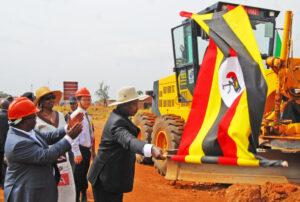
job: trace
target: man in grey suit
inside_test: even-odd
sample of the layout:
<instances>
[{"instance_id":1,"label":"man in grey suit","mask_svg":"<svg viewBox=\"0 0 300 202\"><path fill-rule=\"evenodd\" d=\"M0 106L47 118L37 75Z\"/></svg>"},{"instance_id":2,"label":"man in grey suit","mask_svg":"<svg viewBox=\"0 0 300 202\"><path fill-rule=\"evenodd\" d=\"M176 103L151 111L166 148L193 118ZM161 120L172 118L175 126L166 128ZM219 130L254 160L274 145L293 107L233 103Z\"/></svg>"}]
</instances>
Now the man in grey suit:
<instances>
[{"instance_id":1,"label":"man in grey suit","mask_svg":"<svg viewBox=\"0 0 300 202\"><path fill-rule=\"evenodd\" d=\"M123 193L129 192L132 190L133 186L135 167L135 153L141 154L147 157L153 157L157 159L164 159L163 154L163 150L151 144L148 144L136 138L141 130L130 121L129 117L135 115L138 109L138 100L146 99L146 96L138 96L134 87L125 87L119 90L117 101L110 105L118 105L116 109L112 111L105 125L102 135L98 153L94 160L89 172L88 179L92 185L94 198L95 202L121 202L123 199Z\"/></svg>"},{"instance_id":2,"label":"man in grey suit","mask_svg":"<svg viewBox=\"0 0 300 202\"><path fill-rule=\"evenodd\" d=\"M32 101L27 98L22 97L17 99L10 104L8 111L8 118L11 125L9 129L5 146L5 153L8 166L4 186L4 194L6 202L56 202L58 198L57 184L59 181L58 170L55 163L58 157L70 150L73 139L76 138L82 129L81 121L83 117L83 114L70 120L68 125L53 132L43 133L33 130L36 123L36 113L38 111ZM53 146L49 148L48 146L53 144Z\"/></svg>"},{"instance_id":3,"label":"man in grey suit","mask_svg":"<svg viewBox=\"0 0 300 202\"><path fill-rule=\"evenodd\" d=\"M8 122L8 113L7 111L9 106L9 102L6 100L1 100L0 103L0 184L2 189L3 187L5 176L6 166L4 162L4 148L8 130L9 129Z\"/></svg>"}]
</instances>

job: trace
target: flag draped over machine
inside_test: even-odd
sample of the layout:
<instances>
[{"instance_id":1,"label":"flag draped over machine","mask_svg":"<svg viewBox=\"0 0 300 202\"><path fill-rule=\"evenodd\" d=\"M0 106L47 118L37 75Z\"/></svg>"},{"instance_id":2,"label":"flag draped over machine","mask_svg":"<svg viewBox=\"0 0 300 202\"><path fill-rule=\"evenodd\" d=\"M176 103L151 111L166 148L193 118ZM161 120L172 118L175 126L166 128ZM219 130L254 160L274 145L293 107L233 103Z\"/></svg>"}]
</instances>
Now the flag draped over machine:
<instances>
[{"instance_id":1,"label":"flag draped over machine","mask_svg":"<svg viewBox=\"0 0 300 202\"><path fill-rule=\"evenodd\" d=\"M249 19L247 14L241 5L229 11L223 11L218 13L199 15L185 12L181 12L181 16L193 18L210 37L209 45L204 56L195 88L192 106L184 131L177 155L171 156L171 160L195 163L215 163L228 165L251 166L267 166L271 165L280 166L282 161L272 161L261 158L255 154L255 149L258 143L258 137L262 119L267 91L267 86L263 72L263 63L261 57Z\"/></svg>"}]
</instances>

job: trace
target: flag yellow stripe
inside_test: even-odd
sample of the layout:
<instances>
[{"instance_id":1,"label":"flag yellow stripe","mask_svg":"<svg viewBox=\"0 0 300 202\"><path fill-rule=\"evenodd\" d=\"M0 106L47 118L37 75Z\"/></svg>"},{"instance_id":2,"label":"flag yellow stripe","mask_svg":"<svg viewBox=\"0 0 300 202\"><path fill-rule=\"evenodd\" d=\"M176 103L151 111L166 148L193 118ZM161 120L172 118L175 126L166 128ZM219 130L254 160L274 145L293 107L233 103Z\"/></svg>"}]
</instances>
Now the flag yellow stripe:
<instances>
[{"instance_id":1,"label":"flag yellow stripe","mask_svg":"<svg viewBox=\"0 0 300 202\"><path fill-rule=\"evenodd\" d=\"M235 143L237 147L237 157L240 158L254 159L255 158L253 154L252 153L248 151L249 141L249 136L251 131L250 124L248 108L247 99L247 97L246 88L241 97L235 113L231 121L230 125L228 129L228 134Z\"/></svg>"},{"instance_id":2,"label":"flag yellow stripe","mask_svg":"<svg viewBox=\"0 0 300 202\"><path fill-rule=\"evenodd\" d=\"M202 15L194 14L190 17L195 20L208 35L209 33L209 28L205 22L204 21L204 20L208 20L212 19L213 15L213 13L209 13L211 14L206 14Z\"/></svg>"},{"instance_id":3,"label":"flag yellow stripe","mask_svg":"<svg viewBox=\"0 0 300 202\"><path fill-rule=\"evenodd\" d=\"M255 159L251 160L253 159L248 159L238 158L237 162L238 166L251 166L255 167L260 166L259 161L260 160Z\"/></svg>"},{"instance_id":4,"label":"flag yellow stripe","mask_svg":"<svg viewBox=\"0 0 300 202\"><path fill-rule=\"evenodd\" d=\"M205 137L208 132L214 123L219 113L221 105L221 96L218 85L218 68L220 65L223 59L223 53L217 47L217 55L212 84L211 88L210 95L204 120L202 126L195 139L192 143L189 148L189 154L192 155L205 156L205 155L202 148L202 144Z\"/></svg>"},{"instance_id":5,"label":"flag yellow stripe","mask_svg":"<svg viewBox=\"0 0 300 202\"><path fill-rule=\"evenodd\" d=\"M259 64L260 68L261 71L265 79L265 75L263 70L264 68L259 49L257 45L256 39L254 33L253 33L250 21L246 12L242 6L239 6L234 9L224 14L223 17L226 22L235 34L244 45L249 52L253 59Z\"/></svg>"},{"instance_id":6,"label":"flag yellow stripe","mask_svg":"<svg viewBox=\"0 0 300 202\"><path fill-rule=\"evenodd\" d=\"M199 164L200 163L201 165L201 160L202 156L196 155L187 155L185 158L185 162L192 163L198 163Z\"/></svg>"}]
</instances>

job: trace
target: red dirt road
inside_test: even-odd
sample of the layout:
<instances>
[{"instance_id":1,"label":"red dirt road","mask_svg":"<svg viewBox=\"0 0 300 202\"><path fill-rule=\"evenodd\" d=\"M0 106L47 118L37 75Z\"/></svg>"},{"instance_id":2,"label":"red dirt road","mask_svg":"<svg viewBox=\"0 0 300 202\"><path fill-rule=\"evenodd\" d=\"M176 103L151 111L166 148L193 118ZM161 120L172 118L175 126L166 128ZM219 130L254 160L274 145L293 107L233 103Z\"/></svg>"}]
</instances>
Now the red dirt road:
<instances>
[{"instance_id":1,"label":"red dirt road","mask_svg":"<svg viewBox=\"0 0 300 202\"><path fill-rule=\"evenodd\" d=\"M209 190L199 190L200 186L190 186L188 187L183 184L184 183L173 185L162 176L157 173L153 166L151 166L136 164L136 169L134 185L133 192L124 195L124 202L145 201L157 202L172 201L187 201L191 202L195 201L223 201L225 189L221 189L217 186L213 187Z\"/></svg>"}]
</instances>

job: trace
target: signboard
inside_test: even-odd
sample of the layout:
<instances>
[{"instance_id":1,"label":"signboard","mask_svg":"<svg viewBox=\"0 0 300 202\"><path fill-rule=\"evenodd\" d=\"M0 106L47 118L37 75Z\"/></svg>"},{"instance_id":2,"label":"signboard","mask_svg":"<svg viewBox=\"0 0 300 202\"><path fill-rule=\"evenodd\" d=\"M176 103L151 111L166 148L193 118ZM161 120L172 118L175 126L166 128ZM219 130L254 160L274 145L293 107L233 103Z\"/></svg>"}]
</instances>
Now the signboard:
<instances>
[{"instance_id":1,"label":"signboard","mask_svg":"<svg viewBox=\"0 0 300 202\"><path fill-rule=\"evenodd\" d=\"M64 88L63 94L63 98L65 103L69 100L70 96L75 96L75 94L78 89L78 82L74 81L64 81L63 84L63 90Z\"/></svg>"}]
</instances>

